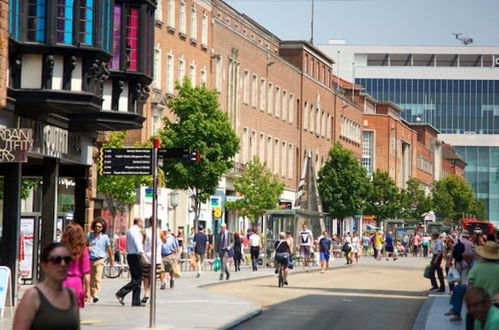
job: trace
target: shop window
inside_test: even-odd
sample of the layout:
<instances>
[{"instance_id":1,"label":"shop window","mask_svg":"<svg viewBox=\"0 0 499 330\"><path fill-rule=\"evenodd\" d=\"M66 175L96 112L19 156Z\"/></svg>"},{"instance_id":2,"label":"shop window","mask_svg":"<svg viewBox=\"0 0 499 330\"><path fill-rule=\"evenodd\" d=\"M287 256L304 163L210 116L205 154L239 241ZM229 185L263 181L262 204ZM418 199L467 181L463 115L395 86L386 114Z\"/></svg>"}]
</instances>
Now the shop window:
<instances>
[{"instance_id":1,"label":"shop window","mask_svg":"<svg viewBox=\"0 0 499 330\"><path fill-rule=\"evenodd\" d=\"M43 42L45 41L45 37L46 1L44 0L28 0L28 16L27 39L28 41Z\"/></svg>"},{"instance_id":2,"label":"shop window","mask_svg":"<svg viewBox=\"0 0 499 330\"><path fill-rule=\"evenodd\" d=\"M79 31L79 43L91 45L93 42L93 0L80 0L80 4Z\"/></svg>"},{"instance_id":3,"label":"shop window","mask_svg":"<svg viewBox=\"0 0 499 330\"><path fill-rule=\"evenodd\" d=\"M72 44L73 40L73 16L74 8L73 10L74 0L58 0L57 5L57 14L56 37L58 43Z\"/></svg>"},{"instance_id":4,"label":"shop window","mask_svg":"<svg viewBox=\"0 0 499 330\"><path fill-rule=\"evenodd\" d=\"M139 12L138 8L131 7L127 9L126 23L127 22L126 29L127 27L126 36L126 69L131 70L137 70L138 50L138 26L139 28L138 20L138 16Z\"/></svg>"},{"instance_id":5,"label":"shop window","mask_svg":"<svg viewBox=\"0 0 499 330\"><path fill-rule=\"evenodd\" d=\"M113 41L112 54L113 56L111 64L111 69L120 69L120 61L121 55L120 53L121 49L120 44L121 46L121 12L122 10L121 5L118 4L114 6L113 25Z\"/></svg>"}]
</instances>

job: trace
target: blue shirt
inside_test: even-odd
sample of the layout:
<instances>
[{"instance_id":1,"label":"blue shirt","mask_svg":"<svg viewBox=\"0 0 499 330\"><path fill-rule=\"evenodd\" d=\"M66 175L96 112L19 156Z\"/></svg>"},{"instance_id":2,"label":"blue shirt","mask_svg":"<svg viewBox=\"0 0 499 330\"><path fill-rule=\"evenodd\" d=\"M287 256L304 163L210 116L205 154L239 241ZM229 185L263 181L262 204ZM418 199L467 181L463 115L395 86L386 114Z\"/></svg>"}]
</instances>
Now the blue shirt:
<instances>
[{"instance_id":1,"label":"blue shirt","mask_svg":"<svg viewBox=\"0 0 499 330\"><path fill-rule=\"evenodd\" d=\"M144 253L143 237L142 232L139 226L135 225L133 225L129 230L127 233L127 253L130 254L135 254L139 255Z\"/></svg>"},{"instance_id":2,"label":"blue shirt","mask_svg":"<svg viewBox=\"0 0 499 330\"><path fill-rule=\"evenodd\" d=\"M178 243L176 239L173 235L169 234L168 234L166 238L166 243L162 243L161 253L163 257L164 256L169 255L174 253L176 248L178 247Z\"/></svg>"},{"instance_id":3,"label":"blue shirt","mask_svg":"<svg viewBox=\"0 0 499 330\"><path fill-rule=\"evenodd\" d=\"M390 236L387 236L385 239L386 245L387 247L392 248L393 246L393 244L394 238Z\"/></svg>"},{"instance_id":4,"label":"blue shirt","mask_svg":"<svg viewBox=\"0 0 499 330\"><path fill-rule=\"evenodd\" d=\"M106 251L109 246L110 246L110 242L109 237L105 234L102 233L98 235L94 232L93 232L88 235L88 239L90 248L91 248L89 253L90 259L98 259L105 258L106 256Z\"/></svg>"}]
</instances>

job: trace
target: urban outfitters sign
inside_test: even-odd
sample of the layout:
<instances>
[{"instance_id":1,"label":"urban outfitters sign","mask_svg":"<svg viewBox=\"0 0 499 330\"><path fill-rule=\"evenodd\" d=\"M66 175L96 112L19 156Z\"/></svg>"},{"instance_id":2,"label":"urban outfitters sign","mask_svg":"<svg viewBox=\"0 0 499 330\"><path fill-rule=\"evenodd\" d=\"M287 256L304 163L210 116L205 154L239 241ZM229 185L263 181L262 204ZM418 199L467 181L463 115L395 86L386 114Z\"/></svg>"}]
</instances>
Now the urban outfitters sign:
<instances>
[{"instance_id":1,"label":"urban outfitters sign","mask_svg":"<svg viewBox=\"0 0 499 330\"><path fill-rule=\"evenodd\" d=\"M6 128L4 129L0 129L0 162L27 162L26 152L31 151L33 143L32 130L24 128Z\"/></svg>"}]
</instances>

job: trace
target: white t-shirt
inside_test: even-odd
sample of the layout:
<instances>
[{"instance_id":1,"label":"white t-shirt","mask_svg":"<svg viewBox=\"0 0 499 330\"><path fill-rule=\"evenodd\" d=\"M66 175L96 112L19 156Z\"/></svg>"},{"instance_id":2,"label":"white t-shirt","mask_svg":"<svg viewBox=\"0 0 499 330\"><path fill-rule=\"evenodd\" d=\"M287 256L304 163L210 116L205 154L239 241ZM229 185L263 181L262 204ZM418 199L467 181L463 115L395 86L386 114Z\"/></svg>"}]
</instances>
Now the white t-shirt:
<instances>
[{"instance_id":1,"label":"white t-shirt","mask_svg":"<svg viewBox=\"0 0 499 330\"><path fill-rule=\"evenodd\" d=\"M151 263L151 259L152 237L152 230L153 229L150 228L146 229L146 233L144 243L144 252L147 258L149 264ZM160 238L159 231L158 229L157 231L156 258L156 264L161 264L162 260L161 251L161 246L162 242Z\"/></svg>"},{"instance_id":2,"label":"white t-shirt","mask_svg":"<svg viewBox=\"0 0 499 330\"><path fill-rule=\"evenodd\" d=\"M300 233L300 245L303 246L311 246L312 236L312 232L308 229L306 230L302 230Z\"/></svg>"},{"instance_id":3,"label":"white t-shirt","mask_svg":"<svg viewBox=\"0 0 499 330\"><path fill-rule=\"evenodd\" d=\"M252 247L259 247L260 245L261 238L256 234L252 234L249 238L251 248Z\"/></svg>"}]
</instances>

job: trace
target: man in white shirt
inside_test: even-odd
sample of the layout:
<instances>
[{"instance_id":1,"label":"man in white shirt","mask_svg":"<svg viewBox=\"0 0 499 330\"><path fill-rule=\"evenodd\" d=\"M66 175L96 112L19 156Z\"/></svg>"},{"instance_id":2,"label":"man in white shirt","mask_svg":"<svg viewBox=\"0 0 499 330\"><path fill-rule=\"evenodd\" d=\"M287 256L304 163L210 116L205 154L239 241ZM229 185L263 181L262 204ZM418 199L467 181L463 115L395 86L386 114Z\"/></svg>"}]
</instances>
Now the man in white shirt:
<instances>
[{"instance_id":1,"label":"man in white shirt","mask_svg":"<svg viewBox=\"0 0 499 330\"><path fill-rule=\"evenodd\" d=\"M310 257L310 253L312 244L314 241L312 232L309 230L306 224L302 224L302 231L299 232L298 241L300 245L300 254L303 260L305 269L308 270L308 268Z\"/></svg>"},{"instance_id":2,"label":"man in white shirt","mask_svg":"<svg viewBox=\"0 0 499 330\"><path fill-rule=\"evenodd\" d=\"M260 236L256 233L254 229L251 229L251 233L249 237L250 249L251 256L252 266L253 271L257 271L258 260L262 246L261 240Z\"/></svg>"},{"instance_id":3,"label":"man in white shirt","mask_svg":"<svg viewBox=\"0 0 499 330\"><path fill-rule=\"evenodd\" d=\"M132 296L132 306L142 306L140 299L142 276L142 263L148 262L144 252L143 242L144 238L142 230L145 221L141 218L134 218L134 225L129 230L127 234L127 260L131 276L131 281L120 289L116 294L116 296L120 304L124 305L124 298L129 292L133 291Z\"/></svg>"}]
</instances>

